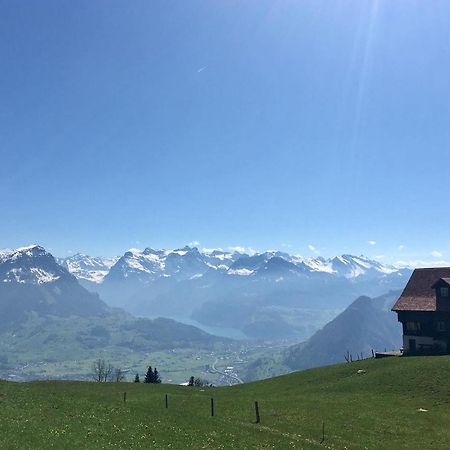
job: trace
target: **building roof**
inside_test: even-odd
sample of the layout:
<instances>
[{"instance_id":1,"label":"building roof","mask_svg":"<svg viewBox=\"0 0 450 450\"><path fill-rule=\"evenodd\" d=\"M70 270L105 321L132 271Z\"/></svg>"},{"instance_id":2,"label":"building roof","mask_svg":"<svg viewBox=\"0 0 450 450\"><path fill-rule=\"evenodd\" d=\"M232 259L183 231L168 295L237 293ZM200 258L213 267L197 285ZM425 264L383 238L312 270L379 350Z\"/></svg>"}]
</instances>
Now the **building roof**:
<instances>
[{"instance_id":1,"label":"building roof","mask_svg":"<svg viewBox=\"0 0 450 450\"><path fill-rule=\"evenodd\" d=\"M436 287L446 286L450 286L450 278L441 278L435 282L432 287L434 289L438 288Z\"/></svg>"},{"instance_id":2,"label":"building roof","mask_svg":"<svg viewBox=\"0 0 450 450\"><path fill-rule=\"evenodd\" d=\"M436 294L433 288L434 284L442 278L445 282L450 281L450 267L445 267L441 268L423 268L414 270L404 290L392 309L394 311L436 311ZM450 301L447 309L445 309L450 311Z\"/></svg>"}]
</instances>

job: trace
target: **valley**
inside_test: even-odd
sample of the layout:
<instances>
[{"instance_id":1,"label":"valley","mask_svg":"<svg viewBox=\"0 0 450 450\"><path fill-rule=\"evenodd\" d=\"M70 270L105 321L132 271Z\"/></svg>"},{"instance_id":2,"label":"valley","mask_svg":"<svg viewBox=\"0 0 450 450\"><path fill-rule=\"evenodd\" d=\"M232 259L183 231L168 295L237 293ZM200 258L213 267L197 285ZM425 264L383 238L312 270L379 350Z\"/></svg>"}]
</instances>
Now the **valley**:
<instances>
[{"instance_id":1,"label":"valley","mask_svg":"<svg viewBox=\"0 0 450 450\"><path fill-rule=\"evenodd\" d=\"M117 348L106 348L100 351L85 353L67 358L46 357L38 350L32 350L17 354L17 359L8 362L6 356L0 364L0 379L15 381L46 380L68 380L72 379L92 381L93 377L93 364L99 357L109 362L115 367L120 368L125 374L125 380L132 381L137 372L142 376L150 365L158 368L164 383L177 384L186 383L190 376L199 377L217 386L232 385L261 378L259 367L252 367L263 357L273 357L275 352L279 352L287 348L288 344L274 343L270 344L256 343L232 343L209 350L192 347L153 351L129 351ZM289 368L281 369L277 367L277 374L287 373ZM3 354L6 354L2 345ZM270 375L268 371L266 377Z\"/></svg>"},{"instance_id":2,"label":"valley","mask_svg":"<svg viewBox=\"0 0 450 450\"><path fill-rule=\"evenodd\" d=\"M375 296L382 295L391 290L402 289L411 272L409 268L395 267L361 256L343 255L326 259L322 257L306 258L278 251L251 253L185 246L179 249L131 249L119 257L101 258L78 254L56 260L64 267L87 289L98 294L109 305L122 308L134 315L150 317L170 317L185 323L192 323L214 334L226 330L227 336L240 339L304 341L345 309L353 300L362 295ZM103 277L98 278L99 271L103 273Z\"/></svg>"},{"instance_id":3,"label":"valley","mask_svg":"<svg viewBox=\"0 0 450 450\"><path fill-rule=\"evenodd\" d=\"M293 370L341 362L346 351L361 353L380 348L400 345L400 332L394 316L388 311L399 292L394 290L380 298L362 297L352 304L355 294L362 291L378 292L401 285L408 270L385 266L375 261L348 256L325 260L305 261L281 252L247 255L217 251L202 252L188 247L173 251L147 249L129 251L121 258L106 259L77 255L68 260L56 259L41 246L30 246L0 252L0 377L13 380L52 379L92 379L92 363L100 357L125 372L128 378L144 373L149 365L156 366L167 383L184 384L190 376L199 377L215 385L237 384L287 373ZM358 333L349 332L357 327Z\"/></svg>"}]
</instances>

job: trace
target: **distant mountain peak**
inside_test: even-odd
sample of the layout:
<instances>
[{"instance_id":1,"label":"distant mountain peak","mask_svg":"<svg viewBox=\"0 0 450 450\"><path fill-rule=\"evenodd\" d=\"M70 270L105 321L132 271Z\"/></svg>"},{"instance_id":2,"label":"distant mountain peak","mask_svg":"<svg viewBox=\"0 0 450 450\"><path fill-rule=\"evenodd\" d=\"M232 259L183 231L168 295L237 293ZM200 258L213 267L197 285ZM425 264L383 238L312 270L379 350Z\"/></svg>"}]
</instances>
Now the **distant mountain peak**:
<instances>
[{"instance_id":1,"label":"distant mountain peak","mask_svg":"<svg viewBox=\"0 0 450 450\"><path fill-rule=\"evenodd\" d=\"M364 255L355 256L347 253L326 259L322 256L307 258L274 250L249 255L235 250L225 251L219 248L201 249L195 246L188 245L172 250L158 249L148 246L143 249L131 248L120 257L110 258L92 257L80 252L65 258L58 258L57 262L78 279L98 284L106 280L134 280L146 283L151 282L161 277L174 277L178 280L197 278L210 270L230 276L267 276L271 273L281 273L285 270L288 277L299 276L330 276L350 279L369 278L381 278L394 274L402 276L405 270L373 260ZM38 243L14 249L0 250L0 262L6 259L44 257L50 254Z\"/></svg>"},{"instance_id":2,"label":"distant mountain peak","mask_svg":"<svg viewBox=\"0 0 450 450\"><path fill-rule=\"evenodd\" d=\"M53 282L63 278L75 280L73 276L56 262L55 258L41 246L35 244L27 246L0 252L0 282L7 283L34 284L44 284Z\"/></svg>"},{"instance_id":3,"label":"distant mountain peak","mask_svg":"<svg viewBox=\"0 0 450 450\"><path fill-rule=\"evenodd\" d=\"M81 253L77 253L65 258L57 258L57 262L78 279L98 284L103 281L103 279L108 273L112 266L116 263L119 258L117 257L110 258L98 257L94 257Z\"/></svg>"}]
</instances>

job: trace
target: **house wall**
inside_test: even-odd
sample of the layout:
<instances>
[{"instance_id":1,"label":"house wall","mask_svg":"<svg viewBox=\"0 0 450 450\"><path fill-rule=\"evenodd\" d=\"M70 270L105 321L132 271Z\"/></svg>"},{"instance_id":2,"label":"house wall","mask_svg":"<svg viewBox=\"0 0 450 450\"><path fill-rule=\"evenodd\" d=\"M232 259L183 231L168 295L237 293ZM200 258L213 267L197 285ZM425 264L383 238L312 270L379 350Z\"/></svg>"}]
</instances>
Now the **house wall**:
<instances>
[{"instance_id":1,"label":"house wall","mask_svg":"<svg viewBox=\"0 0 450 450\"><path fill-rule=\"evenodd\" d=\"M450 316L448 312L440 312L438 311L428 312L405 311L398 314L398 320L403 324L403 350L405 354L413 353L410 348L410 339L414 339L416 343L416 354L424 353L425 354L429 353L450 352L447 342L450 342ZM420 329L412 330L407 329L407 322L413 322L420 323ZM446 331L438 331L437 325L438 321L443 321L446 325Z\"/></svg>"},{"instance_id":2,"label":"house wall","mask_svg":"<svg viewBox=\"0 0 450 450\"><path fill-rule=\"evenodd\" d=\"M429 336L407 335L403 335L403 350L405 354L410 352L410 339L414 339L416 342L416 349L417 353L425 353L433 351L431 345L434 348L438 346L440 351L447 351L447 345L445 341L439 340ZM430 347L425 347L421 350L421 345L429 346Z\"/></svg>"}]
</instances>

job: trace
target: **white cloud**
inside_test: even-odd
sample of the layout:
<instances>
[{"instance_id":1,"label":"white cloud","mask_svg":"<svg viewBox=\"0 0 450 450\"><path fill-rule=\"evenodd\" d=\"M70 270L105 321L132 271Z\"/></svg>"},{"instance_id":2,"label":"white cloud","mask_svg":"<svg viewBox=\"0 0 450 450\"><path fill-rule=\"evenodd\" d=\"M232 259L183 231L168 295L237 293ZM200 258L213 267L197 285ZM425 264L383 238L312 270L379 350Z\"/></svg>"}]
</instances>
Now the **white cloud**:
<instances>
[{"instance_id":1,"label":"white cloud","mask_svg":"<svg viewBox=\"0 0 450 450\"><path fill-rule=\"evenodd\" d=\"M377 255L376 254L375 259L384 259L385 257L385 255Z\"/></svg>"},{"instance_id":2,"label":"white cloud","mask_svg":"<svg viewBox=\"0 0 450 450\"><path fill-rule=\"evenodd\" d=\"M193 241L189 243L188 246L191 247L197 247L201 244L200 243L199 241Z\"/></svg>"},{"instance_id":3,"label":"white cloud","mask_svg":"<svg viewBox=\"0 0 450 450\"><path fill-rule=\"evenodd\" d=\"M250 247L238 246L229 246L228 249L229 250L232 252L245 253L249 255L253 255L257 253L254 249Z\"/></svg>"},{"instance_id":4,"label":"white cloud","mask_svg":"<svg viewBox=\"0 0 450 450\"><path fill-rule=\"evenodd\" d=\"M377 242L374 240L370 240L369 239L368 244L372 246L376 245Z\"/></svg>"},{"instance_id":5,"label":"white cloud","mask_svg":"<svg viewBox=\"0 0 450 450\"><path fill-rule=\"evenodd\" d=\"M204 247L203 249L202 247L202 252L207 254L212 253L215 251L219 251L221 252L225 251L223 249L219 247L215 248L208 248Z\"/></svg>"},{"instance_id":6,"label":"white cloud","mask_svg":"<svg viewBox=\"0 0 450 450\"><path fill-rule=\"evenodd\" d=\"M398 250L402 251L403 250L404 250L406 246L404 245L399 245L398 248Z\"/></svg>"},{"instance_id":7,"label":"white cloud","mask_svg":"<svg viewBox=\"0 0 450 450\"><path fill-rule=\"evenodd\" d=\"M444 255L440 252L436 250L433 250L431 253L432 256L436 258L439 258L443 256Z\"/></svg>"},{"instance_id":8,"label":"white cloud","mask_svg":"<svg viewBox=\"0 0 450 450\"><path fill-rule=\"evenodd\" d=\"M397 267L417 268L440 267L450 267L450 261L442 260L400 260L396 262Z\"/></svg>"},{"instance_id":9,"label":"white cloud","mask_svg":"<svg viewBox=\"0 0 450 450\"><path fill-rule=\"evenodd\" d=\"M318 249L314 246L311 244L309 244L308 247L308 249L312 252L316 254L319 254L320 253Z\"/></svg>"},{"instance_id":10,"label":"white cloud","mask_svg":"<svg viewBox=\"0 0 450 450\"><path fill-rule=\"evenodd\" d=\"M197 73L201 73L203 71L208 67L206 66L202 67L197 70Z\"/></svg>"},{"instance_id":11,"label":"white cloud","mask_svg":"<svg viewBox=\"0 0 450 450\"><path fill-rule=\"evenodd\" d=\"M228 247L228 249L233 252L244 253L245 253L245 247L241 246L232 246Z\"/></svg>"}]
</instances>

